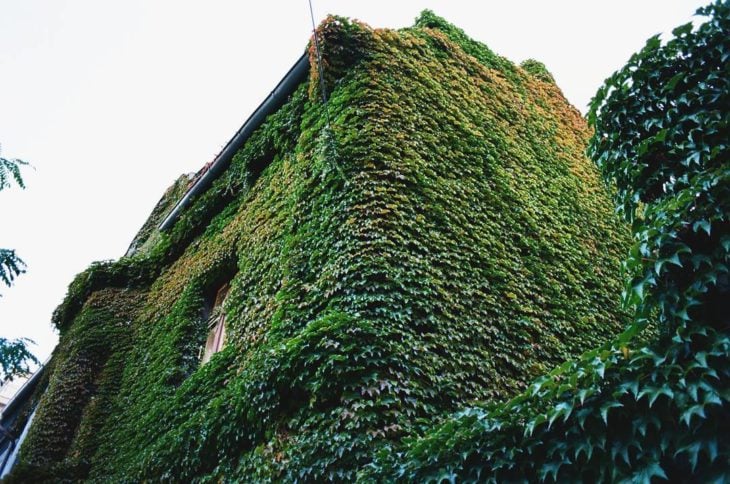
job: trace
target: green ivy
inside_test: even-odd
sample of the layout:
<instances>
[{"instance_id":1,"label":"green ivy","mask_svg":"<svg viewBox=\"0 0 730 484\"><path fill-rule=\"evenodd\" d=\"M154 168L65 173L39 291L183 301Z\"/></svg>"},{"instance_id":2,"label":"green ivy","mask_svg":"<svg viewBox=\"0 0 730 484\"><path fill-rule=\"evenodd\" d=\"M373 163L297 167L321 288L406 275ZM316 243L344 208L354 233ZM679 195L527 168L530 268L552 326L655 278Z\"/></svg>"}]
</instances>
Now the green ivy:
<instances>
[{"instance_id":1,"label":"green ivy","mask_svg":"<svg viewBox=\"0 0 730 484\"><path fill-rule=\"evenodd\" d=\"M20 463L14 471L19 476L44 476L48 479L80 477L89 471L88 459L98 447L102 436L99 432L103 423L114 415L109 410L118 391L125 358L130 346L130 324L143 300L144 294L134 290L104 289L95 292L86 302L65 337L65 342L54 352L52 364L46 370L49 375L43 396L37 409L32 430L23 444L20 457Z\"/></svg>"},{"instance_id":2,"label":"green ivy","mask_svg":"<svg viewBox=\"0 0 730 484\"><path fill-rule=\"evenodd\" d=\"M525 392L505 403L468 407L421 435L380 453L377 460L359 476L364 480L397 479L405 481L518 481L529 482L616 481L727 482L730 477L730 424L727 417L730 406L730 278L730 152L728 148L730 93L730 5L720 1L697 12L710 18L695 30L690 23L674 30L674 38L663 45L656 36L601 88L592 103L589 118L595 130L589 150L607 180L617 185L616 197L620 210L633 224L635 242L625 265L628 280L623 301L635 309L635 319L616 340L565 363L532 383ZM656 319L657 333L648 343L638 338L650 318Z\"/></svg>"},{"instance_id":3,"label":"green ivy","mask_svg":"<svg viewBox=\"0 0 730 484\"><path fill-rule=\"evenodd\" d=\"M346 480L372 468L374 478L386 475L378 454L400 448L457 410L476 401L499 401L516 396L552 367L612 339L629 320L620 303L620 260L629 248L629 229L614 215L610 195L584 153L591 133L585 121L554 85L498 56L431 12L424 12L414 27L398 31L377 29L332 16L319 27L330 126L318 90L318 71L310 48L312 75L247 141L224 174L190 204L168 233L147 232L182 193L174 187L160 203L134 245L140 250L115 262L97 264L76 279L53 319L62 331L51 383L38 409L66 424L51 432L47 417L32 425L15 479L35 480L67 470L73 478L97 481ZM227 345L202 366L198 354L207 334L202 308L227 280L232 284L226 304ZM129 320L124 334L103 336L91 323L94 297L107 294L135 294L135 312L109 298L104 321ZM63 356L87 346L108 348L103 359L93 361ZM89 382L89 391L64 402L78 381ZM553 391L548 380L536 393Z\"/></svg>"},{"instance_id":4,"label":"green ivy","mask_svg":"<svg viewBox=\"0 0 730 484\"><path fill-rule=\"evenodd\" d=\"M550 83L555 84L555 80L553 76L544 64L536 60L532 59L527 59L520 64L520 68L521 67L528 72L539 79Z\"/></svg>"}]
</instances>

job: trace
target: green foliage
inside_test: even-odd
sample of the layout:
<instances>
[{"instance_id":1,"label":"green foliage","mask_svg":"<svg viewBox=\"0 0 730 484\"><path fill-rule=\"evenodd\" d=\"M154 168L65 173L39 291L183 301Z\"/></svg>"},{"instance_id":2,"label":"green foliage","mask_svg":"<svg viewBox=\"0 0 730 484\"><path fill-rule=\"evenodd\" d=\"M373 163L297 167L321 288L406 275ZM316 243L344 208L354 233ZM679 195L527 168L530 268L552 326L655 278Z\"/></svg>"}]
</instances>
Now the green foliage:
<instances>
[{"instance_id":1,"label":"green foliage","mask_svg":"<svg viewBox=\"0 0 730 484\"><path fill-rule=\"evenodd\" d=\"M22 452L18 480L67 471L73 478L99 481L340 480L356 478L378 452L399 447L471 401L512 398L548 369L612 338L628 318L617 297L621 290L620 259L629 246L628 229L616 218L598 172L584 155L590 130L556 88L495 55L435 15L425 12L416 27L399 31L379 30L332 16L320 27L331 128L327 127L324 105L317 94L317 71L248 140L225 173L191 203L168 234L151 234L133 256L95 265L72 282L66 299L53 317L62 334L53 376L42 402L44 420L34 423ZM204 309L222 283L232 283L225 305L227 345L202 366L198 354L206 336ZM75 357L87 346L107 353L99 361ZM50 418L64 425L48 430ZM121 320L131 323L112 335Z\"/></svg>"},{"instance_id":2,"label":"green foliage","mask_svg":"<svg viewBox=\"0 0 730 484\"><path fill-rule=\"evenodd\" d=\"M26 346L33 341L26 338L11 340L0 338L0 384L8 381L18 375L27 375L30 371L30 365L40 363ZM15 250L0 248L0 279L7 287L11 286L16 277L25 272L25 263L16 255ZM19 187L25 188L24 182L20 170L23 165L27 167L28 163L18 159L8 159L0 157L0 191L11 186L11 180L14 180Z\"/></svg>"},{"instance_id":3,"label":"green foliage","mask_svg":"<svg viewBox=\"0 0 730 484\"><path fill-rule=\"evenodd\" d=\"M55 310L52 317L52 322L62 335L72 322L87 300L95 292L104 288L136 288L148 286L160 272L159 260L151 257L139 256L120 259L119 261L107 261L95 262L83 272L77 275L69 286L65 299Z\"/></svg>"},{"instance_id":4,"label":"green foliage","mask_svg":"<svg viewBox=\"0 0 730 484\"><path fill-rule=\"evenodd\" d=\"M592 103L590 118L596 130L589 149L607 179L618 185L616 196L622 212L633 221L635 244L625 265L629 279L623 300L635 308L635 319L616 340L566 363L531 384L526 391L506 403L472 407L462 411L399 449L387 449L360 478L428 481L630 481L649 482L660 479L672 481L725 482L730 478L730 427L727 416L730 406L730 279L730 171L727 133L730 86L730 5L721 1L698 12L711 18L694 31L690 24L674 30L675 38L662 46L656 37L621 70L609 78ZM651 317L657 318L658 334L647 346L636 338Z\"/></svg>"},{"instance_id":5,"label":"green foliage","mask_svg":"<svg viewBox=\"0 0 730 484\"><path fill-rule=\"evenodd\" d=\"M25 272L25 263L16 255L15 250L5 249L0 249L0 279L7 287L11 286L16 277Z\"/></svg>"},{"instance_id":6,"label":"green foliage","mask_svg":"<svg viewBox=\"0 0 730 484\"><path fill-rule=\"evenodd\" d=\"M20 188L26 188L22 177L21 170L21 166L28 166L28 163L19 159L8 159L0 157L0 190L8 188L12 185L13 179Z\"/></svg>"},{"instance_id":7,"label":"green foliage","mask_svg":"<svg viewBox=\"0 0 730 484\"><path fill-rule=\"evenodd\" d=\"M81 477L89 471L88 457L95 451L103 437L100 431L102 425L110 416L113 420L113 398L117 393L123 370L123 363L131 341L130 320L134 318L144 294L136 291L113 289L105 289L96 292L88 299L53 356L52 367L63 371L52 371L42 399L37 409L32 430L23 444L18 468L13 473L20 481L44 477L50 479Z\"/></svg>"},{"instance_id":8,"label":"green foliage","mask_svg":"<svg viewBox=\"0 0 730 484\"><path fill-rule=\"evenodd\" d=\"M179 200L183 197L187 190L202 174L203 170L194 176L190 175L182 175L168 188L157 204L148 218L131 243L127 255L131 255L139 251L146 252L159 241L160 235L156 229Z\"/></svg>"},{"instance_id":9,"label":"green foliage","mask_svg":"<svg viewBox=\"0 0 730 484\"><path fill-rule=\"evenodd\" d=\"M364 23L330 15L323 21L318 30L319 47L324 79L324 95L328 98L338 81L357 63L370 54L371 50L371 45L374 39L372 29ZM311 42L309 47L310 63L310 79L309 95L311 99L315 99L323 94L320 89L319 76L319 69L315 42Z\"/></svg>"},{"instance_id":10,"label":"green foliage","mask_svg":"<svg viewBox=\"0 0 730 484\"><path fill-rule=\"evenodd\" d=\"M9 287L17 276L25 272L25 264L16 254L14 250L0 248L0 279L5 285ZM21 167L29 164L19 159L8 159L0 157L0 191L12 186L12 179L21 188L26 188L21 173ZM16 343L22 345L22 340Z\"/></svg>"},{"instance_id":11,"label":"green foliage","mask_svg":"<svg viewBox=\"0 0 730 484\"><path fill-rule=\"evenodd\" d=\"M26 338L11 340L4 338L0 338L0 384L10 380L17 375L26 375L30 373L30 364L38 364L39 362L27 348L28 344L33 342Z\"/></svg>"},{"instance_id":12,"label":"green foliage","mask_svg":"<svg viewBox=\"0 0 730 484\"><path fill-rule=\"evenodd\" d=\"M477 59L480 63L489 68L499 72L513 82L521 82L517 74L515 65L507 59L495 53L485 45L472 39L461 29L443 19L430 10L423 10L416 20L415 27L421 29L433 29L439 31L445 35L462 49L465 53Z\"/></svg>"},{"instance_id":13,"label":"green foliage","mask_svg":"<svg viewBox=\"0 0 730 484\"><path fill-rule=\"evenodd\" d=\"M534 76L543 81L555 84L555 79L543 63L533 59L528 59L519 64L522 68Z\"/></svg>"}]
</instances>

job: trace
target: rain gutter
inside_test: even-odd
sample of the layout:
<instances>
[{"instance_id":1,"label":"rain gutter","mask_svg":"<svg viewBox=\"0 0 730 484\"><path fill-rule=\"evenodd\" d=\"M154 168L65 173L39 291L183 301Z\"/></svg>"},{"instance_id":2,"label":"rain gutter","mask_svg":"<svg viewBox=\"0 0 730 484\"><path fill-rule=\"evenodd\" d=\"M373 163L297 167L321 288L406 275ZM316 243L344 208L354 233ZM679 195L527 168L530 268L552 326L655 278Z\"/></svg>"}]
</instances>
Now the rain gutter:
<instances>
[{"instance_id":1,"label":"rain gutter","mask_svg":"<svg viewBox=\"0 0 730 484\"><path fill-rule=\"evenodd\" d=\"M233 157L249 138L256 129L265 121L266 117L279 109L296 89L306 78L310 70L309 57L305 52L274 89L245 122L217 156L205 172L188 190L158 227L160 231L170 230L182 212L190 203L194 197L206 191L217 177L229 166Z\"/></svg>"}]
</instances>

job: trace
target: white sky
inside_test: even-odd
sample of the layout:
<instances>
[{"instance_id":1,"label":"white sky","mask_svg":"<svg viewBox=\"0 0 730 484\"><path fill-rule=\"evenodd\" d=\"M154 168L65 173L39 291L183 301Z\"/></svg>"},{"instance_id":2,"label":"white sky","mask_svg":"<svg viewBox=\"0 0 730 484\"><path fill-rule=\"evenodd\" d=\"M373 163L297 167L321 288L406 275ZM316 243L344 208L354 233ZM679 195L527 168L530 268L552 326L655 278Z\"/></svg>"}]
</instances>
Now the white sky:
<instances>
[{"instance_id":1,"label":"white sky","mask_svg":"<svg viewBox=\"0 0 730 484\"><path fill-rule=\"evenodd\" d=\"M167 186L181 173L194 171L211 160L303 52L312 27L306 0L247 2L239 0L214 1L146 0L0 0L0 138L4 157L18 157L33 163L35 169L24 172L28 188L0 191L0 248L15 248L29 267L12 288L0 287L0 336L12 338L23 336L36 340L35 353L44 360L58 340L49 323L52 310L59 304L73 276L95 260L119 258ZM357 18L375 27L409 27L421 9L430 8L500 54L518 62L531 57L544 62L570 101L582 111L601 83L653 34L664 32L690 20L695 10L710 0L514 1L352 1L312 0L318 21L330 13Z\"/></svg>"}]
</instances>

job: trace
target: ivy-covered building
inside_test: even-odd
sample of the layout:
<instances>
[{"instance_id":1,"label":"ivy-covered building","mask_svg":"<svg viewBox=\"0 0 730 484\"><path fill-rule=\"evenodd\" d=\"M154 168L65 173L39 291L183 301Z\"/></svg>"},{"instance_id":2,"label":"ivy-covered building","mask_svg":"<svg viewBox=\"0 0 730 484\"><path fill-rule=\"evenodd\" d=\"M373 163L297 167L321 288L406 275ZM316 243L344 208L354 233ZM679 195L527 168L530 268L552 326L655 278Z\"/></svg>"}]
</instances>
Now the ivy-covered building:
<instances>
[{"instance_id":1,"label":"ivy-covered building","mask_svg":"<svg viewBox=\"0 0 730 484\"><path fill-rule=\"evenodd\" d=\"M94 264L71 283L67 296L52 317L61 339L24 414L35 413L10 479L119 481L338 480L362 477L375 456L415 436L471 402L500 402L524 390L534 378L617 335L629 318L620 305L620 263L629 247L629 228L615 216L609 192L585 154L590 132L583 116L567 102L544 65L532 60L517 66L428 11L410 29L386 30L331 16L318 29L321 64L313 44L213 162L193 176L183 176L166 192L122 259ZM14 431L21 432L25 419L19 418Z\"/></svg>"}]
</instances>

